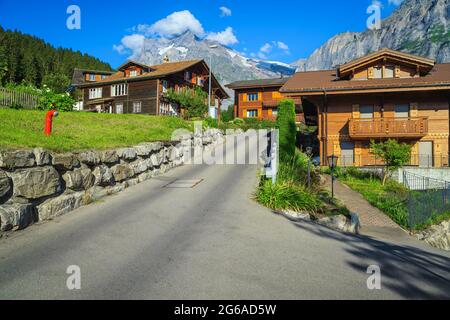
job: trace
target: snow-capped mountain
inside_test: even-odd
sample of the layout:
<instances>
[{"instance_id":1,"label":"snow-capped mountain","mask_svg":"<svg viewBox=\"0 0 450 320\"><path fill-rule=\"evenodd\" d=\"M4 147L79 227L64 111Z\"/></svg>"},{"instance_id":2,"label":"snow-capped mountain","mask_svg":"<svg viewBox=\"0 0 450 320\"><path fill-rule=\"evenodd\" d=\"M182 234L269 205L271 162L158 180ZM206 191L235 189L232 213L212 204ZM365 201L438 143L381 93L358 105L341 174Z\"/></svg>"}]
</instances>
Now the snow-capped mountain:
<instances>
[{"instance_id":1,"label":"snow-capped mountain","mask_svg":"<svg viewBox=\"0 0 450 320\"><path fill-rule=\"evenodd\" d=\"M176 61L196 59L203 59L209 64L211 59L213 71L217 77L224 85L234 81L267 78L274 78L292 75L296 69L285 63L274 61L264 61L249 58L234 50L209 40L199 38L189 31L181 35L172 39L162 38L151 38L145 39L142 51L138 56L133 58L143 63L152 65L162 63L163 58L167 55L170 61ZM216 45L216 48L211 48L212 45Z\"/></svg>"}]
</instances>

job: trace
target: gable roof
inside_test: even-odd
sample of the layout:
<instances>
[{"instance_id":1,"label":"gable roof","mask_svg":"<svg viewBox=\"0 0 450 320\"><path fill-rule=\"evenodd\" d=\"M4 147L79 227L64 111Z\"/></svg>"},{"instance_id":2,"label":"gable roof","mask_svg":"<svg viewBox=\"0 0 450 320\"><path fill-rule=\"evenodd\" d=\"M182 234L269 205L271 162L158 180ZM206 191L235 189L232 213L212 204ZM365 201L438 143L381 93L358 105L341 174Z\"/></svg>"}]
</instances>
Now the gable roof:
<instances>
[{"instance_id":1,"label":"gable roof","mask_svg":"<svg viewBox=\"0 0 450 320\"><path fill-rule=\"evenodd\" d=\"M284 85L288 80L290 78L276 78L274 79L264 79L252 80L236 81L225 86L229 88L232 89L256 88L267 87L280 87Z\"/></svg>"},{"instance_id":2,"label":"gable roof","mask_svg":"<svg viewBox=\"0 0 450 320\"><path fill-rule=\"evenodd\" d=\"M340 75L344 74L356 68L359 68L383 58L396 60L402 62L406 64L410 64L419 66L426 71L431 70L435 64L435 61L430 59L402 52L393 50L387 48L383 48L383 49L346 63L338 67Z\"/></svg>"},{"instance_id":3,"label":"gable roof","mask_svg":"<svg viewBox=\"0 0 450 320\"><path fill-rule=\"evenodd\" d=\"M125 67L131 64L137 65L147 69L151 69L152 67L148 65L134 61L135 60L127 60L126 62L121 65L116 69L120 70L125 69Z\"/></svg>"},{"instance_id":4,"label":"gable roof","mask_svg":"<svg viewBox=\"0 0 450 320\"><path fill-rule=\"evenodd\" d=\"M208 66L203 59L199 60L189 60L183 61L162 63L162 64L150 66L142 65L148 68L150 68L149 72L145 72L141 75L130 77L126 77L123 71L119 71L104 80L82 84L81 87L94 87L100 85L114 84L114 83L126 81L127 82L132 82L136 81L161 78L175 73L183 71L189 68L198 64L202 63L207 70L209 70ZM225 90L220 84L212 73L212 79L221 91L222 95L225 99L230 97ZM121 66L122 67L131 62L129 61Z\"/></svg>"},{"instance_id":5,"label":"gable roof","mask_svg":"<svg viewBox=\"0 0 450 320\"><path fill-rule=\"evenodd\" d=\"M72 76L72 80L71 84L72 86L76 86L85 83L85 76L83 76L87 73L99 74L104 75L111 75L115 73L115 71L109 71L93 70L85 69L75 68Z\"/></svg>"},{"instance_id":6,"label":"gable roof","mask_svg":"<svg viewBox=\"0 0 450 320\"><path fill-rule=\"evenodd\" d=\"M436 64L433 68L427 75L417 78L402 78L382 79L360 80L341 80L336 78L336 70L315 71L303 72L298 72L293 75L279 91L283 93L300 93L304 95L313 94L321 94L325 91L328 93L342 93L354 91L368 91L372 90L395 91L399 89L407 89L420 88L425 89L429 87L441 87L445 89L450 89L450 63Z\"/></svg>"}]
</instances>

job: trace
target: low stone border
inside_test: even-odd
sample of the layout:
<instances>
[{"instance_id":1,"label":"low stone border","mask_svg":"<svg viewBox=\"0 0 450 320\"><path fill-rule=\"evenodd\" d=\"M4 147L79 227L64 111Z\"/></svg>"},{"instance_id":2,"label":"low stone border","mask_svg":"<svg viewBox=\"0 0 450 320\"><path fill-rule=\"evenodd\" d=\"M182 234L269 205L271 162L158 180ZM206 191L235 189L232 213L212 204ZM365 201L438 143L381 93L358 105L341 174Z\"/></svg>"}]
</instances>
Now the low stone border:
<instances>
[{"instance_id":1,"label":"low stone border","mask_svg":"<svg viewBox=\"0 0 450 320\"><path fill-rule=\"evenodd\" d=\"M212 146L223 141L223 135L219 129L208 129L201 133L189 134L182 135L179 142L161 142L143 143L132 147L101 151L92 150L75 153L58 154L38 148L30 150L0 150L0 237L3 232L16 230L25 228L35 222L49 220L109 195L120 192L129 187L164 173L173 168L185 164L184 153L187 148L200 145L204 147Z\"/></svg>"},{"instance_id":2,"label":"low stone border","mask_svg":"<svg viewBox=\"0 0 450 320\"><path fill-rule=\"evenodd\" d=\"M291 221L298 222L306 221L310 222L325 226L332 229L348 233L359 234L360 226L359 216L355 213L351 213L351 219L343 215L338 215L330 217L326 217L318 219L313 219L309 213L305 212L298 212L290 210L285 210L277 212Z\"/></svg>"},{"instance_id":3,"label":"low stone border","mask_svg":"<svg viewBox=\"0 0 450 320\"><path fill-rule=\"evenodd\" d=\"M450 220L448 220L432 226L422 231L412 234L419 240L423 241L432 246L443 250L450 251Z\"/></svg>"}]
</instances>

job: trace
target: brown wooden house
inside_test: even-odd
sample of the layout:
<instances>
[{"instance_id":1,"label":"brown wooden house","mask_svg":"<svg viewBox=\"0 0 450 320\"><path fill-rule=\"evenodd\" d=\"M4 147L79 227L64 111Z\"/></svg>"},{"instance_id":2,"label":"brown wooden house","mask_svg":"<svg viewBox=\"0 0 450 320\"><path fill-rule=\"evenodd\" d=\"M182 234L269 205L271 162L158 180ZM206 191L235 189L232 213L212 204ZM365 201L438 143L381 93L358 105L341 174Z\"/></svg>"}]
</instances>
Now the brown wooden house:
<instances>
[{"instance_id":1,"label":"brown wooden house","mask_svg":"<svg viewBox=\"0 0 450 320\"><path fill-rule=\"evenodd\" d=\"M276 120L278 108L278 104L283 98L279 90L288 80L288 78L279 78L275 79L267 79L257 80L239 81L228 84L227 87L235 91L234 113L236 118L256 118L262 120ZM297 122L304 122L304 119L299 102L296 106Z\"/></svg>"},{"instance_id":2,"label":"brown wooden house","mask_svg":"<svg viewBox=\"0 0 450 320\"><path fill-rule=\"evenodd\" d=\"M432 60L387 49L384 49L340 66L335 70L304 72L296 73L280 90L283 95L302 100L303 109L306 115L311 114L317 116L318 133L321 161L323 165L327 164L327 157L333 154L339 156L339 164L345 166L365 166L382 164L380 159L376 159L370 152L370 140L380 141L391 138L411 144L412 150L410 165L421 166L449 166L449 113L450 91L450 64L436 64Z\"/></svg>"},{"instance_id":3,"label":"brown wooden house","mask_svg":"<svg viewBox=\"0 0 450 320\"><path fill-rule=\"evenodd\" d=\"M170 87L176 91L195 87L202 88L205 92L209 92L209 66L202 60L171 62L167 60L164 64L149 66L132 61L128 61L119 67L117 72L107 77L96 81L86 82L77 86L83 91L83 110L118 114L125 113L160 115L179 115L183 112L180 107L166 98L165 94ZM212 74L212 105L216 105L216 100L219 109L222 100L230 97Z\"/></svg>"}]
</instances>

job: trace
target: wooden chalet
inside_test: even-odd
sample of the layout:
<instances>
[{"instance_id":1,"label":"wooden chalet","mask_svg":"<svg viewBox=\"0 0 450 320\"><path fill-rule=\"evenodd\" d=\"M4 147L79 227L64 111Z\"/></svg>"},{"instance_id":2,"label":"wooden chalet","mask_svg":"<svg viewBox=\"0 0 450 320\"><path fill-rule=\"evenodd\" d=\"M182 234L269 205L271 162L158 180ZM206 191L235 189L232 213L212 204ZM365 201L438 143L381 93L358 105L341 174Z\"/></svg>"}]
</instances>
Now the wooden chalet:
<instances>
[{"instance_id":1,"label":"wooden chalet","mask_svg":"<svg viewBox=\"0 0 450 320\"><path fill-rule=\"evenodd\" d=\"M281 87L288 81L288 78L278 78L276 79L267 79L257 80L239 81L231 83L225 86L235 91L234 113L236 118L254 118L268 120L276 120L278 108L278 104L283 98L280 92ZM300 103L296 103L297 122L304 122L304 119ZM299 98L295 101L299 102Z\"/></svg>"},{"instance_id":2,"label":"wooden chalet","mask_svg":"<svg viewBox=\"0 0 450 320\"><path fill-rule=\"evenodd\" d=\"M387 49L383 49L340 66L334 70L303 72L298 72L284 84L280 91L284 96L301 100L305 116L317 116L318 133L321 161L323 165L327 164L327 157L333 154L339 156L339 164L343 166L365 166L382 164L380 159L376 159L370 152L370 140L380 141L391 138L411 144L412 150L410 165L427 167L434 166L449 166L449 114L450 92L450 64L437 64L432 60Z\"/></svg>"},{"instance_id":3,"label":"wooden chalet","mask_svg":"<svg viewBox=\"0 0 450 320\"><path fill-rule=\"evenodd\" d=\"M83 91L83 110L119 114L126 113L158 115L171 115L176 116L181 115L183 111L180 107L166 98L165 94L170 87L176 91L195 87L202 88L205 92L209 92L209 68L204 60L198 60L174 62L169 62L166 57L163 64L150 66L132 61L128 61L119 67L117 72L103 78L85 82L76 86ZM213 74L211 79L212 87L211 105L216 105L220 111L221 100L230 98Z\"/></svg>"}]
</instances>

